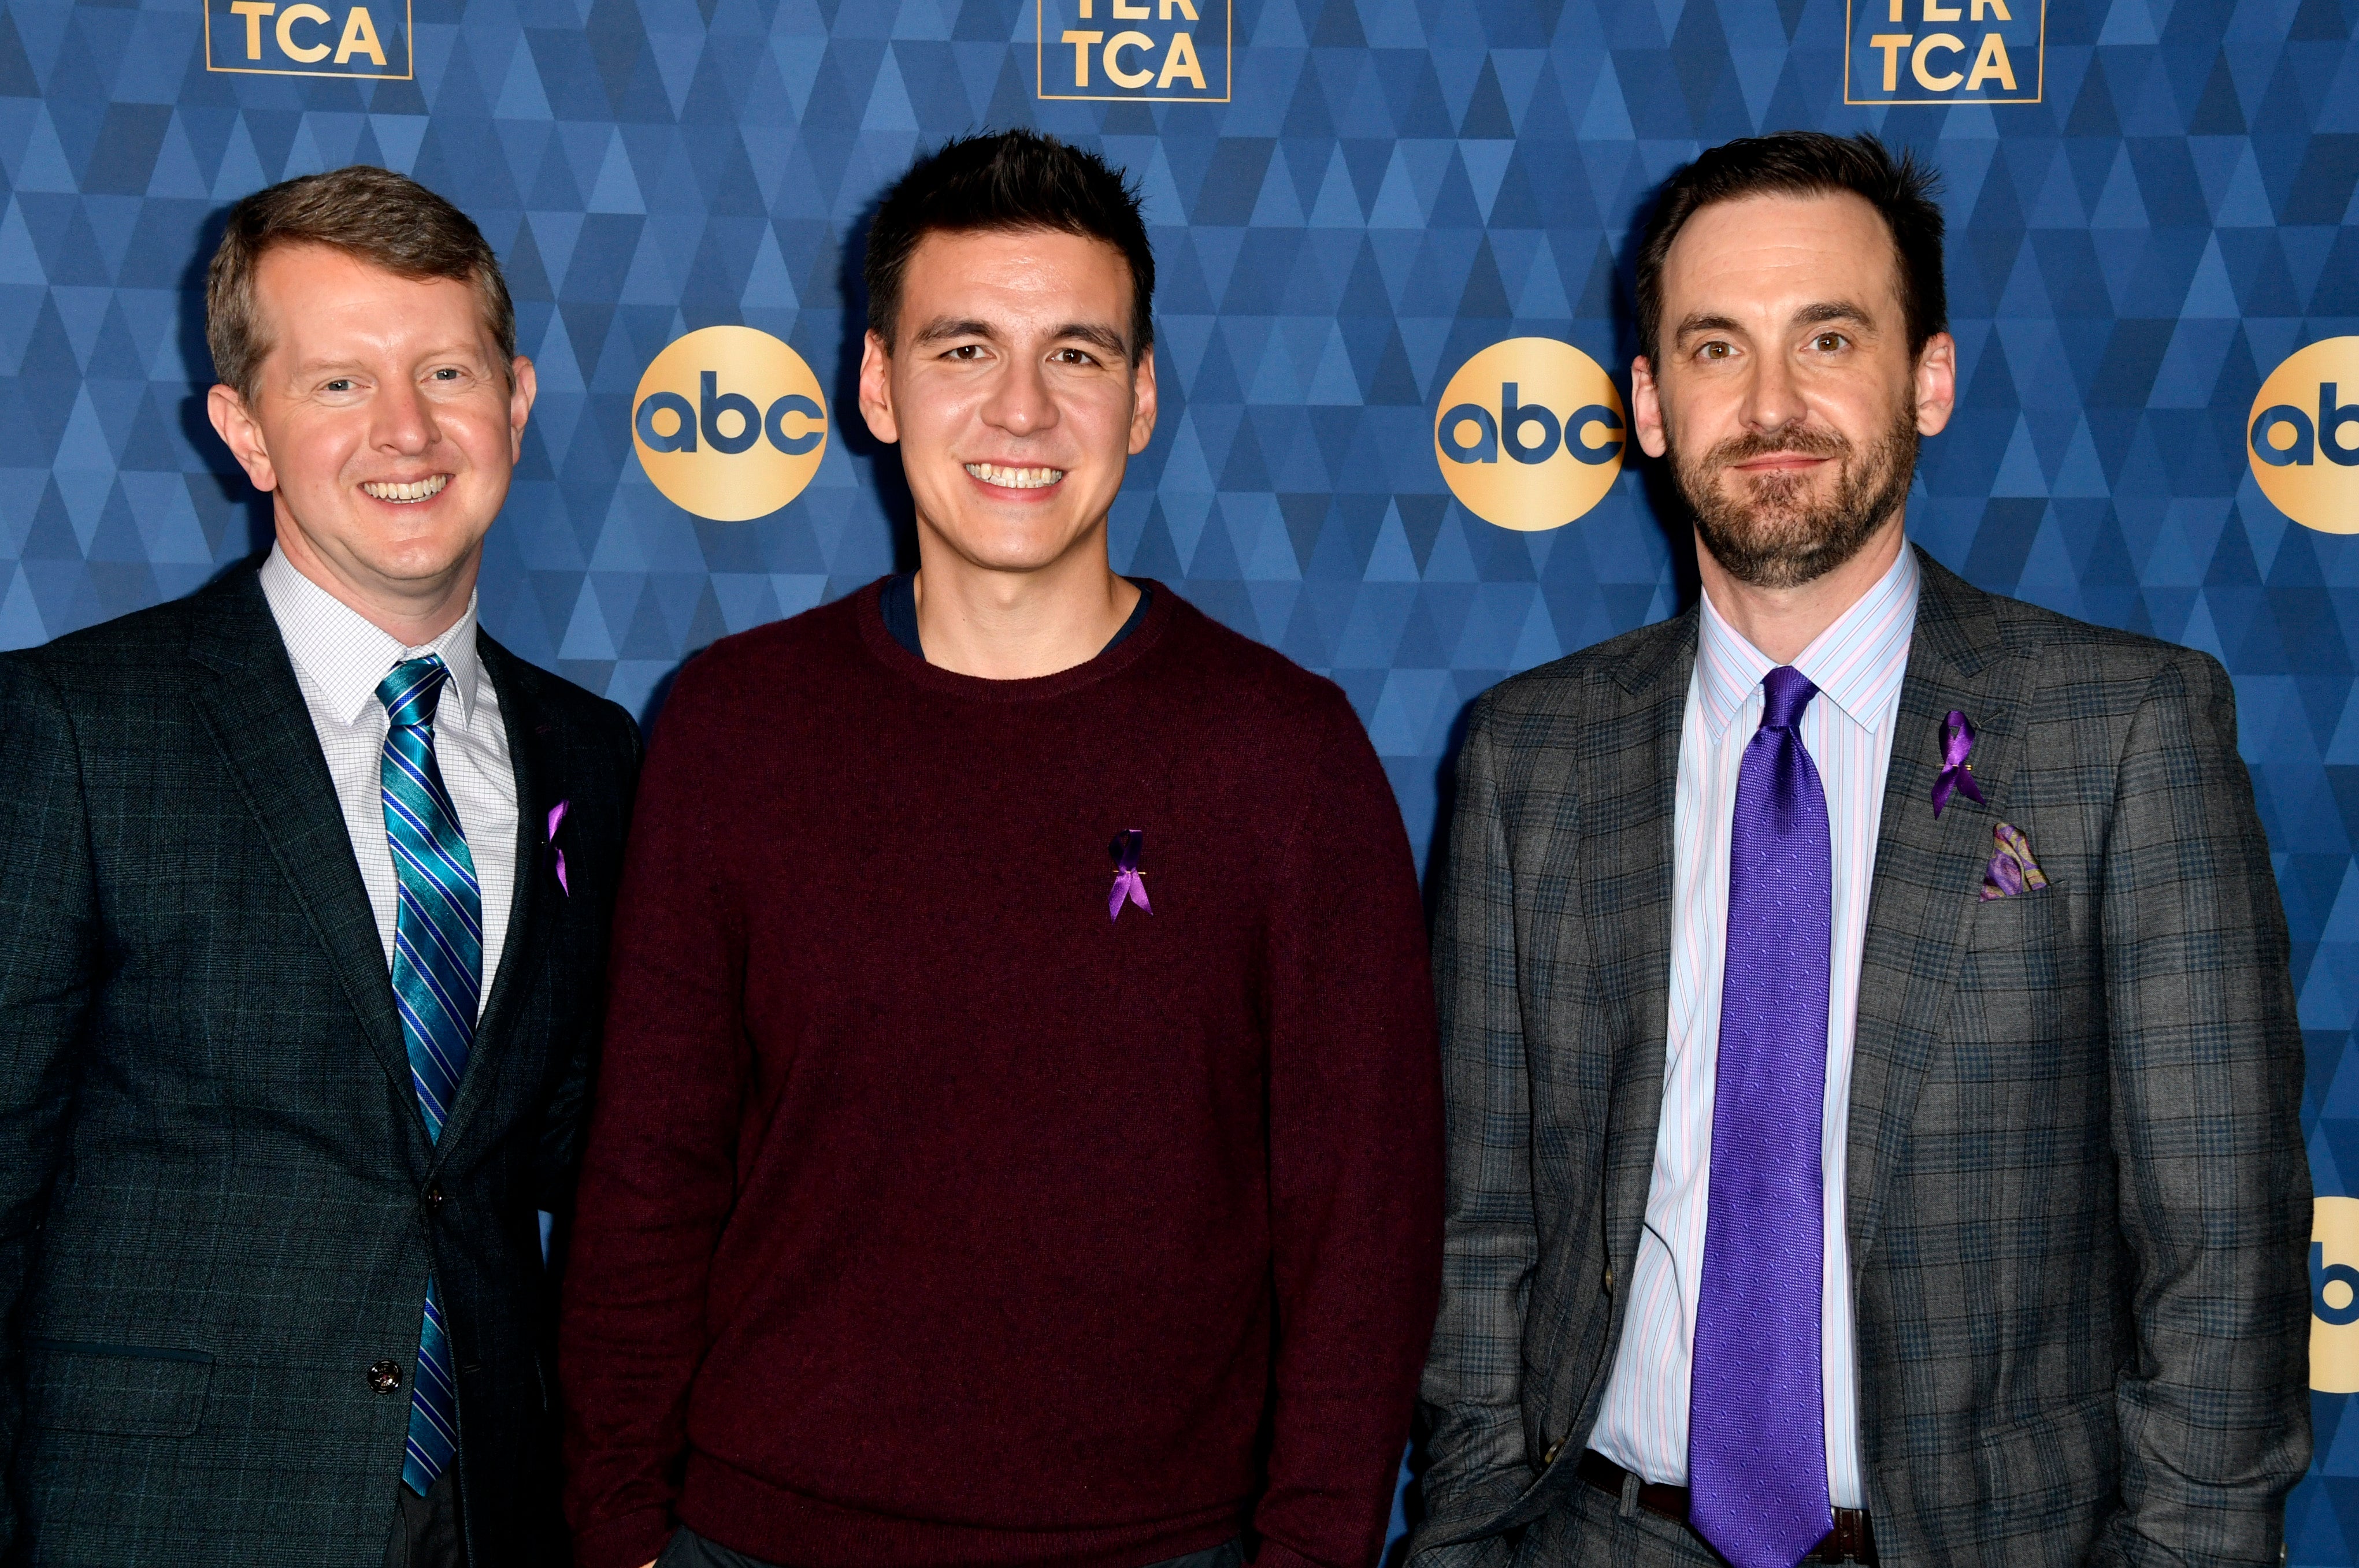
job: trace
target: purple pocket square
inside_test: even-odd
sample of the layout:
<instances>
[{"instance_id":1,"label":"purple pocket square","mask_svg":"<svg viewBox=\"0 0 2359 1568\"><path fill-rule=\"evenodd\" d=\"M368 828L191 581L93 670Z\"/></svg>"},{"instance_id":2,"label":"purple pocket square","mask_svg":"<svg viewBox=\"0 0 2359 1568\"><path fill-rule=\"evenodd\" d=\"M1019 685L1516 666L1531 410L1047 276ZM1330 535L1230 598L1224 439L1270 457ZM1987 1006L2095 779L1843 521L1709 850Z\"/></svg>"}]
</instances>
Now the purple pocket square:
<instances>
[{"instance_id":1,"label":"purple pocket square","mask_svg":"<svg viewBox=\"0 0 2359 1568\"><path fill-rule=\"evenodd\" d=\"M2001 822L1994 830L1995 852L1988 862L1980 897L1984 901L2018 896L2046 889L2049 881L2033 856L2026 836L2011 825Z\"/></svg>"}]
</instances>

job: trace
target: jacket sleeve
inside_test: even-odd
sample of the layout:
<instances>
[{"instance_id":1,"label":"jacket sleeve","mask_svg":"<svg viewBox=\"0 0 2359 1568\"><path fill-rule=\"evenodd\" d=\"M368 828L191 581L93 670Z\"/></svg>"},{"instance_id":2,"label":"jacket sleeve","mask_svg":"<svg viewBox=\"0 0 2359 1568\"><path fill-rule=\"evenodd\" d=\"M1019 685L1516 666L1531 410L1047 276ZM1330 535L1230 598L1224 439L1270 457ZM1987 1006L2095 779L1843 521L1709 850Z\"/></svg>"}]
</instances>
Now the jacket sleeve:
<instances>
[{"instance_id":1,"label":"jacket sleeve","mask_svg":"<svg viewBox=\"0 0 2359 1568\"><path fill-rule=\"evenodd\" d=\"M2234 690L2215 660L2189 652L2161 669L2128 730L2106 849L2102 909L2120 1226L2136 1262L2132 1306L2137 1355L2116 1382L2123 1506L2099 1545L2099 1561L2179 1565L2277 1563L2285 1496L2310 1464L2307 1249L2312 1193L2301 1131L2302 1045L2289 979L2288 934L2247 772L2237 753Z\"/></svg>"},{"instance_id":2,"label":"jacket sleeve","mask_svg":"<svg viewBox=\"0 0 2359 1568\"><path fill-rule=\"evenodd\" d=\"M1434 963L1443 1069L1447 1151L1440 1306L1423 1379L1421 1404L1430 1436L1424 1486L1428 1521L1414 1544L1422 1565L1469 1559L1481 1543L1434 1553L1423 1542L1452 1540L1463 1528L1505 1511L1531 1481L1521 1416L1521 1364L1526 1296L1538 1249L1529 1162L1530 1111L1517 972L1513 881L1486 697L1473 709L1457 768L1457 797L1434 931Z\"/></svg>"},{"instance_id":3,"label":"jacket sleeve","mask_svg":"<svg viewBox=\"0 0 2359 1568\"><path fill-rule=\"evenodd\" d=\"M64 1145L76 1077L76 1054L98 978L99 921L90 841L77 751L68 713L54 687L22 659L0 658L0 1316L7 1338L0 1344L0 1459L14 1464L22 1417L21 1314L32 1252ZM14 1505L0 1488L0 1559L6 1558L16 1534Z\"/></svg>"},{"instance_id":4,"label":"jacket sleeve","mask_svg":"<svg viewBox=\"0 0 2359 1568\"><path fill-rule=\"evenodd\" d=\"M734 898L712 855L716 782L730 777L723 735L693 664L680 675L640 782L616 911L602 1055L563 1291L559 1354L565 1408L566 1509L581 1568L637 1568L660 1553L671 1532L690 1387L704 1348L704 1306L712 1255L734 1196L736 1130L742 1079L744 935Z\"/></svg>"},{"instance_id":5,"label":"jacket sleeve","mask_svg":"<svg viewBox=\"0 0 2359 1568\"><path fill-rule=\"evenodd\" d=\"M1423 908L1397 805L1367 736L1338 693L1322 756L1304 759L1314 801L1294 827L1271 905L1266 974L1270 1226L1277 1318L1266 1487L1255 1514L1262 1568L1363 1568L1380 1550L1434 1309L1440 1244L1440 1088Z\"/></svg>"}]
</instances>

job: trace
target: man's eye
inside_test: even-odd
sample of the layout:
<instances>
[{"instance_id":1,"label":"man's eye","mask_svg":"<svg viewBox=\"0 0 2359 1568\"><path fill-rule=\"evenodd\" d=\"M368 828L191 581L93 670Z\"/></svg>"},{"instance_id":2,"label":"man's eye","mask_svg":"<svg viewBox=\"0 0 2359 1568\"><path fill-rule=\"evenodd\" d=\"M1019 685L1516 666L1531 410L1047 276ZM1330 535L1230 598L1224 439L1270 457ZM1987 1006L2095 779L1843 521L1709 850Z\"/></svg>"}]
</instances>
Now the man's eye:
<instances>
[{"instance_id":1,"label":"man's eye","mask_svg":"<svg viewBox=\"0 0 2359 1568\"><path fill-rule=\"evenodd\" d=\"M430 373L434 379L443 381L455 381L461 378L462 373L454 367L440 367Z\"/></svg>"},{"instance_id":2,"label":"man's eye","mask_svg":"<svg viewBox=\"0 0 2359 1568\"><path fill-rule=\"evenodd\" d=\"M962 344L949 351L947 357L956 361L971 362L980 358L983 352L983 346L976 344Z\"/></svg>"},{"instance_id":3,"label":"man's eye","mask_svg":"<svg viewBox=\"0 0 2359 1568\"><path fill-rule=\"evenodd\" d=\"M355 384L351 378L336 378L324 384L322 390L332 393L341 393L353 390Z\"/></svg>"},{"instance_id":4,"label":"man's eye","mask_svg":"<svg viewBox=\"0 0 2359 1568\"><path fill-rule=\"evenodd\" d=\"M1734 353L1733 346L1723 341L1714 341L1704 344L1698 351L1700 357L1708 360L1724 360Z\"/></svg>"},{"instance_id":5,"label":"man's eye","mask_svg":"<svg viewBox=\"0 0 2359 1568\"><path fill-rule=\"evenodd\" d=\"M1832 332L1819 334L1813 341L1813 347L1822 352L1836 352L1847 345L1847 340L1843 334Z\"/></svg>"},{"instance_id":6,"label":"man's eye","mask_svg":"<svg viewBox=\"0 0 2359 1568\"><path fill-rule=\"evenodd\" d=\"M1059 362L1075 365L1089 365L1096 362L1093 357L1085 351L1076 348L1066 348L1058 351L1053 357Z\"/></svg>"}]
</instances>

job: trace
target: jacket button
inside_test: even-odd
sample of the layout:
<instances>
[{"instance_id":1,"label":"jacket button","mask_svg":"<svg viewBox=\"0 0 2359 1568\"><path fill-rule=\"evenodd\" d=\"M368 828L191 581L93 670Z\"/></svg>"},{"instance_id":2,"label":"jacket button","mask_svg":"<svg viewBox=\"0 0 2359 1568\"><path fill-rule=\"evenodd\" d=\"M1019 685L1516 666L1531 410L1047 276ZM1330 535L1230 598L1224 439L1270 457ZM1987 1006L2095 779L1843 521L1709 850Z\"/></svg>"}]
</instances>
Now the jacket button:
<instances>
[{"instance_id":1,"label":"jacket button","mask_svg":"<svg viewBox=\"0 0 2359 1568\"><path fill-rule=\"evenodd\" d=\"M429 1185L423 1195L429 1209L439 1210L446 1200L446 1195L437 1183Z\"/></svg>"},{"instance_id":2,"label":"jacket button","mask_svg":"<svg viewBox=\"0 0 2359 1568\"><path fill-rule=\"evenodd\" d=\"M1611 1294L1614 1288L1614 1277L1613 1269L1610 1265L1604 1270L1603 1280L1603 1287L1606 1293Z\"/></svg>"},{"instance_id":3,"label":"jacket button","mask_svg":"<svg viewBox=\"0 0 2359 1568\"><path fill-rule=\"evenodd\" d=\"M1543 1456L1543 1465L1547 1465L1554 1463L1564 1446L1563 1439L1549 1446Z\"/></svg>"},{"instance_id":4,"label":"jacket button","mask_svg":"<svg viewBox=\"0 0 2359 1568\"><path fill-rule=\"evenodd\" d=\"M402 1368L398 1362L389 1359L377 1361L367 1369L366 1376L370 1388L379 1395L389 1394L399 1389L403 1379Z\"/></svg>"}]
</instances>

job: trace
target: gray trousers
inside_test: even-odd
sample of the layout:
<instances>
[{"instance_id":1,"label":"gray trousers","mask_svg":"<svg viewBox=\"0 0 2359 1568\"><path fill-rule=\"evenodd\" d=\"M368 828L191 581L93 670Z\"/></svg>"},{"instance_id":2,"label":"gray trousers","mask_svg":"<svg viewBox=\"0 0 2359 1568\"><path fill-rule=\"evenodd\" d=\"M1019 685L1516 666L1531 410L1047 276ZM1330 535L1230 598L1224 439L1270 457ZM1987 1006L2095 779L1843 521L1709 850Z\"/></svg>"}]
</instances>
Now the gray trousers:
<instances>
[{"instance_id":1,"label":"gray trousers","mask_svg":"<svg viewBox=\"0 0 2359 1568\"><path fill-rule=\"evenodd\" d=\"M709 1541L683 1526L678 1529L658 1562L657 1568L774 1568L772 1565ZM1242 1542L1234 1540L1225 1544L1156 1564L1151 1568L1243 1568Z\"/></svg>"},{"instance_id":2,"label":"gray trousers","mask_svg":"<svg viewBox=\"0 0 2359 1568\"><path fill-rule=\"evenodd\" d=\"M1722 1568L1721 1562L1689 1528L1636 1506L1635 1487L1626 1504L1578 1479L1527 1531L1514 1559L1515 1568Z\"/></svg>"}]
</instances>

